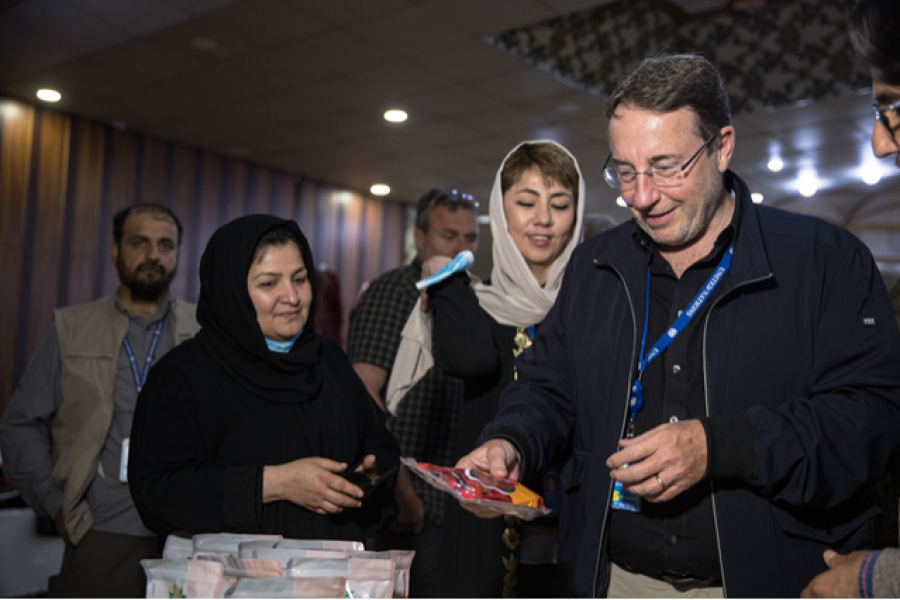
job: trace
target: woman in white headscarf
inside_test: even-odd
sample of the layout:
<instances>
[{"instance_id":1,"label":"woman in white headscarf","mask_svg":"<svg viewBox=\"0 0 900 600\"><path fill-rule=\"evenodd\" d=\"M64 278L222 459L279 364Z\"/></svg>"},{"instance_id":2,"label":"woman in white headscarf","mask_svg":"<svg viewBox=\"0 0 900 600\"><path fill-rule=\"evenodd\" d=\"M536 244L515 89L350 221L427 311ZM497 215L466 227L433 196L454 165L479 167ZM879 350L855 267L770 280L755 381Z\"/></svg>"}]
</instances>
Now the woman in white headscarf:
<instances>
[{"instance_id":1,"label":"woman in white headscarf","mask_svg":"<svg viewBox=\"0 0 900 600\"><path fill-rule=\"evenodd\" d=\"M428 296L421 306L433 316L430 347L434 362L447 373L465 380L465 399L458 415L455 460L471 451L483 427L494 417L502 390L516 377L514 358L531 345L534 334L555 301L569 257L580 240L584 202L584 183L575 158L561 145L548 141L520 143L505 159L496 176L490 200L490 218L493 241L493 267L489 283L461 272L428 289ZM511 593L515 587L515 564L519 562L517 522L508 525L501 520L480 520L451 501L447 507L441 528L443 594L450 597L495 597ZM450 257L435 257L423 265L423 278L450 261ZM541 491L541 482L526 482Z\"/></svg>"}]
</instances>

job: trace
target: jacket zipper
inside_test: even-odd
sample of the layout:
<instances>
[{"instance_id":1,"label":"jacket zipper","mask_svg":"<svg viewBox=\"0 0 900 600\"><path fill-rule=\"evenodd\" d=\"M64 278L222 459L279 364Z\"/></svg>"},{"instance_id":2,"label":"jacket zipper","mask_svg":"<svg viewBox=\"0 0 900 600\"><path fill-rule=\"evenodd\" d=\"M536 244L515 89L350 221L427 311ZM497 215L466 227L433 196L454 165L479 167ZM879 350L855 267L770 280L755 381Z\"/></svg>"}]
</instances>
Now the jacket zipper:
<instances>
[{"instance_id":1,"label":"jacket zipper","mask_svg":"<svg viewBox=\"0 0 900 600\"><path fill-rule=\"evenodd\" d=\"M600 535L600 546L598 547L591 596L596 597L597 584L599 573L605 529L610 509L613 486L610 485L606 502ZM610 263L597 262L595 259L594 266L606 266L612 269L621 280L627 296L632 317L634 331L633 338L632 358L629 364L634 366L634 361L636 350L636 319L632 298L626 282L621 273L616 266ZM628 392L626 398L625 408L623 412L622 423L620 427L620 431L624 430L626 424L630 399L630 392L632 384L632 379L633 369L629 368L629 373Z\"/></svg>"},{"instance_id":2,"label":"jacket zipper","mask_svg":"<svg viewBox=\"0 0 900 600\"><path fill-rule=\"evenodd\" d=\"M714 309L719 302L736 290L745 286L767 280L773 277L773 273L771 271L768 275L739 283L722 295L711 304L706 316L704 323L703 340L703 364L704 394L706 413L708 418L710 414L709 406L708 385L707 356L707 341L708 323ZM728 598L724 564L722 556L720 536L718 523L714 483L710 480L710 489L717 545L717 550L721 568L723 597Z\"/></svg>"}]
</instances>

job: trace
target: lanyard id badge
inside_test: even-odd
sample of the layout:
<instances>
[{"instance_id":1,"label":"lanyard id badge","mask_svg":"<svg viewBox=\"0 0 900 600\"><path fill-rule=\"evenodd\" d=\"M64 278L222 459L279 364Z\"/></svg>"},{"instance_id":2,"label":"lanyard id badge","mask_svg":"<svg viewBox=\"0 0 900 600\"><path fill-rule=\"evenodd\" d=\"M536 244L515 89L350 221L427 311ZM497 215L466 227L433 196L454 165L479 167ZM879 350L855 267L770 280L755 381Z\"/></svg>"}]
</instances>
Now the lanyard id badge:
<instances>
[{"instance_id":1,"label":"lanyard id badge","mask_svg":"<svg viewBox=\"0 0 900 600\"><path fill-rule=\"evenodd\" d=\"M131 369L136 390L139 395L145 383L151 366L154 359L160 336L164 326L165 321L165 317L159 321L159 322L154 332L148 352L144 362L144 367L142 371L139 368L130 342L126 336L123 341L123 347L128 358ZM122 483L127 483L127 471L130 441L130 437L123 439L121 447L121 453L119 473L119 481Z\"/></svg>"},{"instance_id":2,"label":"lanyard id badge","mask_svg":"<svg viewBox=\"0 0 900 600\"><path fill-rule=\"evenodd\" d=\"M709 298L730 267L734 247L733 242L715 270L688 306L644 356L648 327L650 274L649 267L647 271L647 278L645 310L645 320L638 365L638 375L632 387L629 404L629 419L626 430L626 439L635 438L635 424L637 415L644 406L644 399L641 378L649 363L662 353L683 330ZM640 496L625 489L621 481L616 481L614 485L611 504L612 509L640 512ZM626 468L630 465L627 463L620 468Z\"/></svg>"}]
</instances>

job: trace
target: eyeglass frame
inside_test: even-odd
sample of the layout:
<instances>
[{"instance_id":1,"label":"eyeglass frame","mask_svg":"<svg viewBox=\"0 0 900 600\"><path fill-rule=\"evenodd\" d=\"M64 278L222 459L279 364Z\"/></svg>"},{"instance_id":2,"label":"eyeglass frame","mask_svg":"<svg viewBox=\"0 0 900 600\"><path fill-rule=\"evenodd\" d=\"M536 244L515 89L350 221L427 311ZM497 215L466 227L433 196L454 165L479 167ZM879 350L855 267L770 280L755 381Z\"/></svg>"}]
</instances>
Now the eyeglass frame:
<instances>
[{"instance_id":1,"label":"eyeglass frame","mask_svg":"<svg viewBox=\"0 0 900 600\"><path fill-rule=\"evenodd\" d=\"M720 132L715 132L710 136L696 152L685 164L680 166L674 165L678 170L664 182L670 180L678 175L683 173L689 167ZM618 167L606 168L613 155L610 153L604 164L602 171L604 179L609 186L614 189L622 189L621 185L617 186L613 184L614 176L607 172L614 170L618 171ZM647 171L639 171L635 170L635 186L639 176L645 174L656 185L660 187L667 187L667 184L660 185L653 177L652 173L656 165L651 165Z\"/></svg>"},{"instance_id":2,"label":"eyeglass frame","mask_svg":"<svg viewBox=\"0 0 900 600\"><path fill-rule=\"evenodd\" d=\"M888 135L893 139L895 139L895 134L885 113L890 112L895 112L900 110L900 100L882 108L878 105L877 100L873 100L872 106L875 113L876 121L880 122L885 129Z\"/></svg>"}]
</instances>

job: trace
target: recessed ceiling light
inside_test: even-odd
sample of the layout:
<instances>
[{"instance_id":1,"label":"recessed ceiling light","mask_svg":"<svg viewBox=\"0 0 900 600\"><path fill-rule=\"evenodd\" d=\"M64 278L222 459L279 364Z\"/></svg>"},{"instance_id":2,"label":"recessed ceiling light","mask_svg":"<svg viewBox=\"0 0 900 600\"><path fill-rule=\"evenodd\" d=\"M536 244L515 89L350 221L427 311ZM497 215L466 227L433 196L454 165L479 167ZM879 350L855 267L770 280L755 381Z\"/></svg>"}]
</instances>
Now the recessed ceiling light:
<instances>
[{"instance_id":1,"label":"recessed ceiling light","mask_svg":"<svg viewBox=\"0 0 900 600\"><path fill-rule=\"evenodd\" d=\"M397 109L392 109L384 113L384 119L390 122L398 123L406 121L408 117L407 113L405 111Z\"/></svg>"},{"instance_id":2,"label":"recessed ceiling light","mask_svg":"<svg viewBox=\"0 0 900 600\"><path fill-rule=\"evenodd\" d=\"M490 216L485 214L482 214L477 216L477 220L478 224L482 225L486 225L490 224Z\"/></svg>"},{"instance_id":3,"label":"recessed ceiling light","mask_svg":"<svg viewBox=\"0 0 900 600\"><path fill-rule=\"evenodd\" d=\"M621 195L616 199L616 204L621 207L627 208L628 205Z\"/></svg>"},{"instance_id":4,"label":"recessed ceiling light","mask_svg":"<svg viewBox=\"0 0 900 600\"><path fill-rule=\"evenodd\" d=\"M0 115L6 118L14 118L19 115L20 111L18 106L12 102L2 102L0 105Z\"/></svg>"},{"instance_id":5,"label":"recessed ceiling light","mask_svg":"<svg viewBox=\"0 0 900 600\"><path fill-rule=\"evenodd\" d=\"M801 195L808 198L814 196L818 189L818 181L815 172L806 170L800 173L797 183L797 189Z\"/></svg>"},{"instance_id":6,"label":"recessed ceiling light","mask_svg":"<svg viewBox=\"0 0 900 600\"><path fill-rule=\"evenodd\" d=\"M784 164L781 158L776 156L770 159L767 165L770 171L774 172L778 172L782 170L784 166Z\"/></svg>"},{"instance_id":7,"label":"recessed ceiling light","mask_svg":"<svg viewBox=\"0 0 900 600\"><path fill-rule=\"evenodd\" d=\"M762 203L764 201L764 197L762 193L752 193L751 195L751 199L753 203L758 204Z\"/></svg>"},{"instance_id":8,"label":"recessed ceiling light","mask_svg":"<svg viewBox=\"0 0 900 600\"><path fill-rule=\"evenodd\" d=\"M881 172L877 163L870 163L865 165L861 169L861 178L866 184L871 186L877 184L881 178Z\"/></svg>"},{"instance_id":9,"label":"recessed ceiling light","mask_svg":"<svg viewBox=\"0 0 900 600\"><path fill-rule=\"evenodd\" d=\"M47 102L53 103L57 102L61 100L61 95L58 91L50 89L41 89L37 91L36 96L41 100Z\"/></svg>"},{"instance_id":10,"label":"recessed ceiling light","mask_svg":"<svg viewBox=\"0 0 900 600\"><path fill-rule=\"evenodd\" d=\"M198 37L191 40L191 45L196 49L203 51L210 52L219 49L219 43L215 40L211 38L203 37Z\"/></svg>"},{"instance_id":11,"label":"recessed ceiling light","mask_svg":"<svg viewBox=\"0 0 900 600\"><path fill-rule=\"evenodd\" d=\"M390 194L390 186L383 184L375 184L371 186L370 191L373 195L380 196L384 196Z\"/></svg>"}]
</instances>

